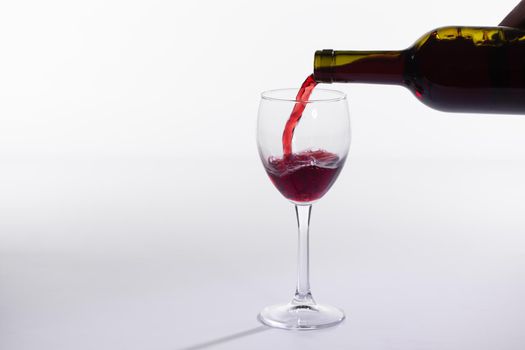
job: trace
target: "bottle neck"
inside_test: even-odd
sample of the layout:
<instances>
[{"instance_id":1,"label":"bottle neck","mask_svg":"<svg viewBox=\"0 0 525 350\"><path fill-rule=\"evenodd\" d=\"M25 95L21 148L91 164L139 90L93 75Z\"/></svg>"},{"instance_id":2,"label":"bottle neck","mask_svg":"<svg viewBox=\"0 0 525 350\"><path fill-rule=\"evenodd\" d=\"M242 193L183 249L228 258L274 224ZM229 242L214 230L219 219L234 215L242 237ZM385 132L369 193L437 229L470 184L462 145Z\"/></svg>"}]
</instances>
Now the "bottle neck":
<instances>
[{"instance_id":1,"label":"bottle neck","mask_svg":"<svg viewBox=\"0 0 525 350\"><path fill-rule=\"evenodd\" d=\"M343 83L350 82L363 83L386 84L403 84L404 80L405 64L407 55L406 51L345 51L323 50L315 52L314 67L314 78L317 82L324 83L328 83L339 82Z\"/></svg>"}]
</instances>

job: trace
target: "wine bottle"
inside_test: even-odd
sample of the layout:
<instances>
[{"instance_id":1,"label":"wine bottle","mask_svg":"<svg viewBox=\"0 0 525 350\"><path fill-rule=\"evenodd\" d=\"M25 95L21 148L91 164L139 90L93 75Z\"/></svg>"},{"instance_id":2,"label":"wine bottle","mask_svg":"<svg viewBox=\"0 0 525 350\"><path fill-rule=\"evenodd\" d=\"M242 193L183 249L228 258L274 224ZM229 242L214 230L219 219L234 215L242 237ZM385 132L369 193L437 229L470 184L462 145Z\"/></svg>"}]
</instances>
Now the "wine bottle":
<instances>
[{"instance_id":1,"label":"wine bottle","mask_svg":"<svg viewBox=\"0 0 525 350\"><path fill-rule=\"evenodd\" d=\"M324 50L315 52L314 67L314 78L316 82L323 83L343 82L390 84L402 85L411 90L419 100L430 107L441 111L516 114L525 114L525 29L502 27L443 27L431 31L420 38L413 46L401 51L344 51Z\"/></svg>"}]
</instances>

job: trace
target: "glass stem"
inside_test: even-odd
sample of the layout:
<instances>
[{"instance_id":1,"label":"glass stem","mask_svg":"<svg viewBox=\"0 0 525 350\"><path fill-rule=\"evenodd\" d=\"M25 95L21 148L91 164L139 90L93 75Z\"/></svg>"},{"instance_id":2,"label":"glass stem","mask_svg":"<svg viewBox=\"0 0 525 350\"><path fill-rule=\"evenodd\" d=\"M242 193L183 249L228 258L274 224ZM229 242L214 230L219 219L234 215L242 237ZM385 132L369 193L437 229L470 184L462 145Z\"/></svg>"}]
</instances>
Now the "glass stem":
<instances>
[{"instance_id":1,"label":"glass stem","mask_svg":"<svg viewBox=\"0 0 525 350\"><path fill-rule=\"evenodd\" d=\"M298 225L298 271L296 292L293 301L294 303L303 304L316 304L311 294L309 278L309 228L311 211L312 205L296 205L295 207Z\"/></svg>"}]
</instances>

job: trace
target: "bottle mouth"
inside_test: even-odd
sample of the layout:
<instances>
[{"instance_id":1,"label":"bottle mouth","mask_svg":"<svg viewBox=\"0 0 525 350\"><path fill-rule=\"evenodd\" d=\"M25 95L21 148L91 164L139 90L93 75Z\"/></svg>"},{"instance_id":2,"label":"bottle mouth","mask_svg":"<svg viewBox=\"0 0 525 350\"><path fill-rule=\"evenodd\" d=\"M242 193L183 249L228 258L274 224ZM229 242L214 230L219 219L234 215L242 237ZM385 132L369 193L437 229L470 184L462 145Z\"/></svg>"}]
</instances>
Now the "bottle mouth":
<instances>
[{"instance_id":1,"label":"bottle mouth","mask_svg":"<svg viewBox=\"0 0 525 350\"><path fill-rule=\"evenodd\" d=\"M330 49L325 49L323 50L319 50L315 52L314 61L314 73L313 73L315 81L322 83L332 83L333 81L332 75L335 61L335 57L334 50Z\"/></svg>"},{"instance_id":2,"label":"bottle mouth","mask_svg":"<svg viewBox=\"0 0 525 350\"><path fill-rule=\"evenodd\" d=\"M278 89L268 90L261 93L261 98L265 100L286 102L290 102L297 103L295 102L306 103L336 102L341 101L346 99L346 95L344 92L337 90L317 88L314 89L308 101L302 100L298 100L296 97L299 89L295 88L284 88L282 89Z\"/></svg>"}]
</instances>

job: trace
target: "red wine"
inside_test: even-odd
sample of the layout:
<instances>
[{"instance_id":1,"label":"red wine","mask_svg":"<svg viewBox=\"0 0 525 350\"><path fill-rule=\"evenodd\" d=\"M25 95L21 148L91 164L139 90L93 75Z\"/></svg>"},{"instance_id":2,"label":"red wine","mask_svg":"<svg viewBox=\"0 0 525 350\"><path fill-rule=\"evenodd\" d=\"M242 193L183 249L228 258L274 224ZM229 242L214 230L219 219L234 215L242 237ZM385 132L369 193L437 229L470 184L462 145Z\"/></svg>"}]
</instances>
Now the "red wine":
<instances>
[{"instance_id":1,"label":"red wine","mask_svg":"<svg viewBox=\"0 0 525 350\"><path fill-rule=\"evenodd\" d=\"M272 182L284 197L295 202L311 202L320 198L328 191L335 181L341 170L345 160L340 158L335 154L321 150L310 150L307 151L285 155L281 158L270 157L264 164L266 170Z\"/></svg>"},{"instance_id":2,"label":"red wine","mask_svg":"<svg viewBox=\"0 0 525 350\"><path fill-rule=\"evenodd\" d=\"M286 156L292 154L292 142L294 131L303 113L309 99L317 83L314 79L313 74L312 74L304 81L299 90L296 97L296 102L294 106L290 116L285 126L282 138L283 148L283 154Z\"/></svg>"},{"instance_id":3,"label":"red wine","mask_svg":"<svg viewBox=\"0 0 525 350\"><path fill-rule=\"evenodd\" d=\"M265 165L265 168L272 182L281 193L286 198L295 202L312 202L322 197L329 189L336 179L344 162L336 155L325 151L319 150L313 151L311 150L298 153L292 153L292 141L295 129L300 120L312 93L317 83L312 75L308 76L301 86L297 94L295 104L289 118L286 123L282 137L283 149L283 158L277 158L270 157Z\"/></svg>"},{"instance_id":4,"label":"red wine","mask_svg":"<svg viewBox=\"0 0 525 350\"><path fill-rule=\"evenodd\" d=\"M317 82L344 82L396 84L409 88L419 100L432 108L443 111L489 113L525 114L525 29L502 27L445 27L431 31L418 40L412 47L401 51L341 51L325 50L316 52L314 66L314 77Z\"/></svg>"}]
</instances>

